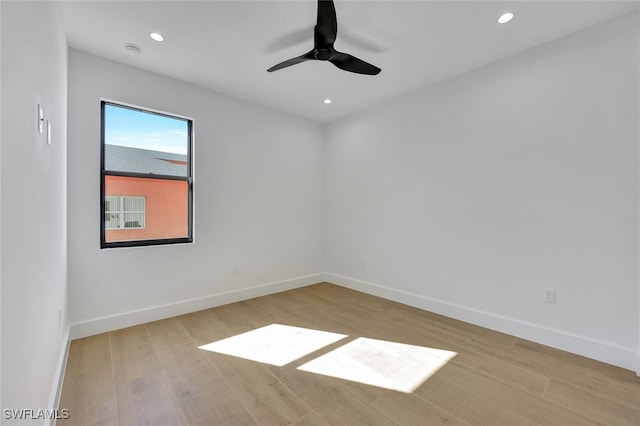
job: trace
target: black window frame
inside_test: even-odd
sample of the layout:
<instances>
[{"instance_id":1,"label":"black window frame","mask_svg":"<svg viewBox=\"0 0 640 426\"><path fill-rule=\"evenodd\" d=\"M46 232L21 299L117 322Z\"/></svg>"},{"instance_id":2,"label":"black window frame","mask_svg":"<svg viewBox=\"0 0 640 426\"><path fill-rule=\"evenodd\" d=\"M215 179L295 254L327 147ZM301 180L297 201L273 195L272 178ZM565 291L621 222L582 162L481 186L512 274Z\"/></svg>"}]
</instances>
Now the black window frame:
<instances>
[{"instance_id":1,"label":"black window frame","mask_svg":"<svg viewBox=\"0 0 640 426\"><path fill-rule=\"evenodd\" d=\"M100 107L101 142L100 177L100 249L110 248L133 247L178 244L193 243L193 161L192 155L193 149L193 120L182 116L161 112L155 110L107 100L101 100ZM106 241L105 206L105 176L112 176L133 177L147 179L156 179L186 181L188 186L188 233L186 237L115 241ZM187 122L187 176L180 176L144 173L105 170L105 110L107 105L162 116Z\"/></svg>"}]
</instances>

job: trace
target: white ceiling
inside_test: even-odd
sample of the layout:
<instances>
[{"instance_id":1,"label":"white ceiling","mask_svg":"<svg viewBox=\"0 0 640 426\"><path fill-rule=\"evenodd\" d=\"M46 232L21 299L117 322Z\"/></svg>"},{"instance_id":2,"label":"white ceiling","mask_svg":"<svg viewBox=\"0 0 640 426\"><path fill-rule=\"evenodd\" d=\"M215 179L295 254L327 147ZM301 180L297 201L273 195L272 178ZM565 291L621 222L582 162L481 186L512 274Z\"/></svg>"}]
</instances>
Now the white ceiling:
<instances>
[{"instance_id":1,"label":"white ceiling","mask_svg":"<svg viewBox=\"0 0 640 426\"><path fill-rule=\"evenodd\" d=\"M272 73L265 72L270 66L308 51L312 48L317 6L315 0L281 1L73 1L64 3L64 22L71 47L241 98L322 122L327 122L437 82L627 12L638 7L639 2L583 1L373 1L335 0L339 31L335 47L383 68L378 76L359 75L340 70L327 62L311 61ZM513 11L517 16L509 24L499 25L495 20L504 11ZM124 43L133 43L141 47L141 54L133 56L125 52ZM165 41L159 44L148 37L153 30L165 35ZM331 105L322 104L325 97L334 100Z\"/></svg>"}]
</instances>

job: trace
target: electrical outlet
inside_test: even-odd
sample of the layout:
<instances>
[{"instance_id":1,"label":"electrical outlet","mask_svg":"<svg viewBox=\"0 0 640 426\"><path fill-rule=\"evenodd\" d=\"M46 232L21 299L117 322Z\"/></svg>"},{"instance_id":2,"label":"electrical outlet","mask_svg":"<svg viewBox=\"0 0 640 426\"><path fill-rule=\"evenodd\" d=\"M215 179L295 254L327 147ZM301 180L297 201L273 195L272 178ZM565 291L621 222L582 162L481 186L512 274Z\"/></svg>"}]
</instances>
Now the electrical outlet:
<instances>
[{"instance_id":1,"label":"electrical outlet","mask_svg":"<svg viewBox=\"0 0 640 426\"><path fill-rule=\"evenodd\" d=\"M361 266L362 268L366 268L367 267L367 263L366 258L362 257L361 258Z\"/></svg>"},{"instance_id":2,"label":"electrical outlet","mask_svg":"<svg viewBox=\"0 0 640 426\"><path fill-rule=\"evenodd\" d=\"M556 302L556 291L552 289L545 289L544 294L544 302L546 303L555 304Z\"/></svg>"},{"instance_id":3,"label":"electrical outlet","mask_svg":"<svg viewBox=\"0 0 640 426\"><path fill-rule=\"evenodd\" d=\"M233 274L240 274L240 265L235 265L234 268Z\"/></svg>"}]
</instances>

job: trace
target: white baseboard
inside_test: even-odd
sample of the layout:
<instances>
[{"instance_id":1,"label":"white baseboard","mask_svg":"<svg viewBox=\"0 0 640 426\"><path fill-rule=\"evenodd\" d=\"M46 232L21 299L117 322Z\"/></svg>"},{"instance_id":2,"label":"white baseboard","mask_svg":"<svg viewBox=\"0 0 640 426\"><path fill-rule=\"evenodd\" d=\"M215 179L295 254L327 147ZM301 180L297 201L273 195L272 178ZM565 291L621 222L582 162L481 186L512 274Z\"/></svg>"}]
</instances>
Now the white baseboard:
<instances>
[{"instance_id":1,"label":"white baseboard","mask_svg":"<svg viewBox=\"0 0 640 426\"><path fill-rule=\"evenodd\" d=\"M324 281L394 301L481 326L563 350L634 371L640 376L640 355L636 350L574 334L482 311L430 298L420 295L389 288L334 274L326 273Z\"/></svg>"},{"instance_id":2,"label":"white baseboard","mask_svg":"<svg viewBox=\"0 0 640 426\"><path fill-rule=\"evenodd\" d=\"M64 380L70 344L69 334L70 336L70 327L67 326L63 336L61 348L55 372L49 399L48 409L53 410L58 409ZM55 419L46 419L44 425L47 426L55 425L56 423Z\"/></svg>"},{"instance_id":3,"label":"white baseboard","mask_svg":"<svg viewBox=\"0 0 640 426\"><path fill-rule=\"evenodd\" d=\"M207 296L91 320L71 325L67 340L71 340L200 310L310 285L325 281L331 283L464 321L594 359L634 371L640 377L640 351L542 326L451 303L358 280L330 273L320 273ZM62 360L66 360L66 346L57 373L64 374ZM55 394L52 389L52 399Z\"/></svg>"},{"instance_id":4,"label":"white baseboard","mask_svg":"<svg viewBox=\"0 0 640 426\"><path fill-rule=\"evenodd\" d=\"M127 312L111 316L98 318L84 322L72 324L70 335L71 340L141 324L214 307L275 293L324 282L325 274L320 273L295 278L287 280L259 285L253 287L215 294L135 311Z\"/></svg>"}]
</instances>

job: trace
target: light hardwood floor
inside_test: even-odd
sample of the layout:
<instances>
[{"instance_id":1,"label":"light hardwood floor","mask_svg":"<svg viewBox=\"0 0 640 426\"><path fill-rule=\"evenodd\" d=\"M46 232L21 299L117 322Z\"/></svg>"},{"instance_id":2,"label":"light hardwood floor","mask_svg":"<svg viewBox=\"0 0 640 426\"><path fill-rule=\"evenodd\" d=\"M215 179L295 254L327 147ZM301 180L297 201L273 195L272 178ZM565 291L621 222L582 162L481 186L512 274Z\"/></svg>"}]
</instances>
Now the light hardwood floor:
<instances>
[{"instance_id":1,"label":"light hardwood floor","mask_svg":"<svg viewBox=\"0 0 640 426\"><path fill-rule=\"evenodd\" d=\"M560 425L640 425L640 380L633 372L425 311L329 284L324 283L72 341L60 405L70 410L70 419L58 421L58 425L277 425L284 424L307 425ZM453 358L410 394L298 370L300 366L361 337L457 352ZM271 324L279 324L343 334L349 336L281 367L197 348L203 345Z\"/></svg>"}]
</instances>

